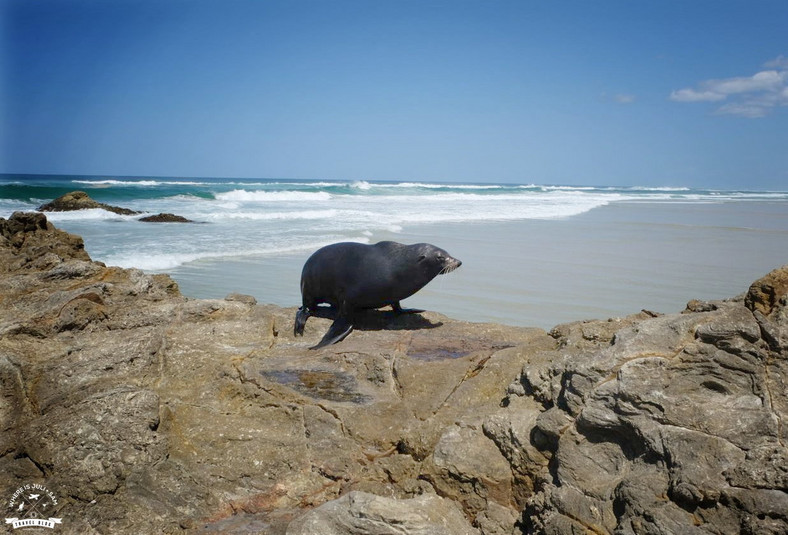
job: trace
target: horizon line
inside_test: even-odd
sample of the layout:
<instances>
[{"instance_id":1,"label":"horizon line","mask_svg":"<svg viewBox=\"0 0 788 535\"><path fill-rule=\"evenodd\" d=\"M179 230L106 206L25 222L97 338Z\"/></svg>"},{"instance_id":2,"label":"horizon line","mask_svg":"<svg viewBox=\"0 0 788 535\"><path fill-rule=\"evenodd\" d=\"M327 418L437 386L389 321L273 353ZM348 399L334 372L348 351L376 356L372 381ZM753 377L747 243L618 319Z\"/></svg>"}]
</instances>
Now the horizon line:
<instances>
[{"instance_id":1,"label":"horizon line","mask_svg":"<svg viewBox=\"0 0 788 535\"><path fill-rule=\"evenodd\" d=\"M540 183L531 181L527 182L497 181L457 181L433 179L379 179L375 178L355 179L272 177L247 176L243 177L234 176L215 176L151 175L133 174L129 175L104 173L98 174L52 173L26 173L0 172L0 176L37 177L70 177L114 179L150 179L193 180L198 179L222 181L248 181L252 180L296 182L333 182L338 184L362 182L373 183L404 183L440 185L490 185L544 187L593 188L639 189L646 190L652 189L698 191L721 192L784 193L788 193L788 190L746 189L721 189L705 187L692 187L684 185L646 185L624 184L600 184L588 185L550 182Z\"/></svg>"}]
</instances>

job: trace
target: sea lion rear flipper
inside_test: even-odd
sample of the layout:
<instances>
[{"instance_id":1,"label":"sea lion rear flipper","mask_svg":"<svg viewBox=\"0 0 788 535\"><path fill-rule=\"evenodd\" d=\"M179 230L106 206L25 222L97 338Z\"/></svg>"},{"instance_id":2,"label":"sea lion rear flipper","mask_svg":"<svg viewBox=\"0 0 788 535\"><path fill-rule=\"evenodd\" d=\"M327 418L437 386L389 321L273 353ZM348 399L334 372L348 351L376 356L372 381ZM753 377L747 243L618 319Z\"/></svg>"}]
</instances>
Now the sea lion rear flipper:
<instances>
[{"instance_id":1,"label":"sea lion rear flipper","mask_svg":"<svg viewBox=\"0 0 788 535\"><path fill-rule=\"evenodd\" d=\"M337 343L341 341L350 334L353 329L353 325L349 318L345 316L339 316L334 321L327 332L318 344L309 348L310 349L317 349L332 344Z\"/></svg>"},{"instance_id":2,"label":"sea lion rear flipper","mask_svg":"<svg viewBox=\"0 0 788 535\"><path fill-rule=\"evenodd\" d=\"M395 314L399 315L400 314L408 314L421 313L426 311L421 309L402 308L399 302L399 300L391 305L392 308Z\"/></svg>"}]
</instances>

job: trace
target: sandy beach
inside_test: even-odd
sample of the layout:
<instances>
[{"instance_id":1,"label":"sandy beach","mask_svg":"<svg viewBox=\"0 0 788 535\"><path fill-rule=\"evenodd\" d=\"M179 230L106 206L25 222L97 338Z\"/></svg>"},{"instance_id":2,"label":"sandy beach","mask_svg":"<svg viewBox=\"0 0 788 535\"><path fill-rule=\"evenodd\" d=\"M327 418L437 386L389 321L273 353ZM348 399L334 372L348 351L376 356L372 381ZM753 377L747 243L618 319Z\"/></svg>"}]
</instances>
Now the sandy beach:
<instances>
[{"instance_id":1,"label":"sandy beach","mask_svg":"<svg viewBox=\"0 0 788 535\"><path fill-rule=\"evenodd\" d=\"M755 202L692 204L643 202L610 204L571 218L506 222L454 223L409 226L396 233L376 232L369 242L392 239L406 243L427 242L441 246L463 261L463 266L453 274L438 278L405 302L408 306L437 311L457 319L549 328L564 322L594 318L620 317L645 309L666 314L683 309L688 299L719 299L744 292L751 281L788 261L788 215L785 203ZM255 296L259 302L288 306L299 305L299 273L308 254L297 254L200 261L186 264L171 272L185 295L195 297L222 297L234 291Z\"/></svg>"}]
</instances>

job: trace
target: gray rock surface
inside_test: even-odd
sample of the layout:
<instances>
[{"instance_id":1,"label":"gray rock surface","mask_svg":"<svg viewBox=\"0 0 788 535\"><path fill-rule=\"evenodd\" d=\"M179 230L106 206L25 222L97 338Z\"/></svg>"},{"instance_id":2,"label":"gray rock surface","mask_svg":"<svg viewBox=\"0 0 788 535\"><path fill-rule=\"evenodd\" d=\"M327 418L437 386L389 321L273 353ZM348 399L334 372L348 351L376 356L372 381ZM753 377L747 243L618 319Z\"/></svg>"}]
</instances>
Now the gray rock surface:
<instances>
[{"instance_id":1,"label":"gray rock surface","mask_svg":"<svg viewBox=\"0 0 788 535\"><path fill-rule=\"evenodd\" d=\"M399 500L357 491L352 491L337 499L322 505L298 518L289 525L286 535L345 535L350 533L362 535L478 535L478 531L471 526L460 510L453 502L434 495L423 495L412 498Z\"/></svg>"},{"instance_id":2,"label":"gray rock surface","mask_svg":"<svg viewBox=\"0 0 788 535\"><path fill-rule=\"evenodd\" d=\"M301 340L292 336L294 310L265 305L236 293L223 300L185 299L171 278L91 262L80 238L55 229L42 214L15 214L0 225L0 491L9 495L22 484L41 483L57 495L61 533L327 533L463 533L486 535L529 533L788 533L788 360L787 266L755 282L746 295L725 301L691 302L683 313L660 316L646 312L620 319L572 323L551 331L459 322L431 312L398 319L380 310L365 315L352 339L317 351L306 350L320 339L331 320L314 317Z\"/></svg>"}]
</instances>

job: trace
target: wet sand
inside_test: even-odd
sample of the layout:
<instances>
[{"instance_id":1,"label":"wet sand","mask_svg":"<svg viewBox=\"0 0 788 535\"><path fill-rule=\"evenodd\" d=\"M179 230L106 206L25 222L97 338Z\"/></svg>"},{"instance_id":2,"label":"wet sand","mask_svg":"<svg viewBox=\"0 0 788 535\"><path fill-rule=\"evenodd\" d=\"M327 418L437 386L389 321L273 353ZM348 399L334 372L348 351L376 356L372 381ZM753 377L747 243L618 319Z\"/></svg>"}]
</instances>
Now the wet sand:
<instances>
[{"instance_id":1,"label":"wet sand","mask_svg":"<svg viewBox=\"0 0 788 535\"><path fill-rule=\"evenodd\" d=\"M377 233L369 238L371 242L390 239L407 243L426 241L440 246L464 262L462 268L446 276L441 276L405 302L404 306L434 310L457 319L549 328L567 321L625 316L645 309L666 314L682 310L689 299L711 300L731 297L744 292L752 281L788 261L788 214L785 203L747 202L696 204L638 202L610 204L567 219L410 226L397 233ZM288 306L300 305L299 281L301 268L309 253L192 262L171 272L186 296L220 298L234 291L255 296L259 302Z\"/></svg>"}]
</instances>

